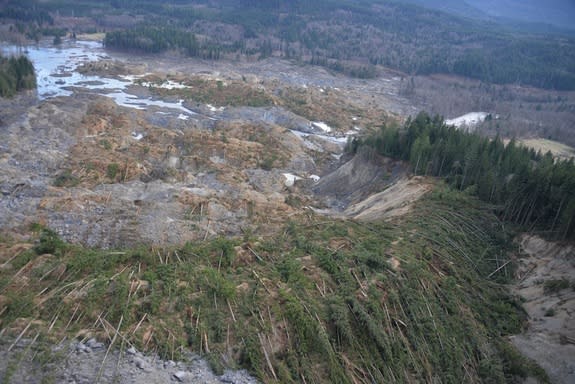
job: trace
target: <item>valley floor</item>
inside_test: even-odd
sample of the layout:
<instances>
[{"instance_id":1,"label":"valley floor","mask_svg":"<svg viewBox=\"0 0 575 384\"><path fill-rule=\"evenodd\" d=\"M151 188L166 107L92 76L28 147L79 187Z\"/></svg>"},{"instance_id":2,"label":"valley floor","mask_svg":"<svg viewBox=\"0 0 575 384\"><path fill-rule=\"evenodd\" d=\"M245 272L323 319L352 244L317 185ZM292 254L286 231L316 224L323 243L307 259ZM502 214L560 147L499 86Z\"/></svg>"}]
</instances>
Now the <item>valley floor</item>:
<instances>
[{"instance_id":1,"label":"valley floor","mask_svg":"<svg viewBox=\"0 0 575 384\"><path fill-rule=\"evenodd\" d=\"M424 177L410 177L407 164L367 154L352 157L343 150L349 137L385 124L396 124L419 109L405 94L403 77L391 72L374 81L351 79L314 67L304 67L274 59L251 63L208 62L170 57L138 57L116 53L113 58L83 67L83 71L116 79L137 75L140 79L125 91L136 98L176 104L190 113L185 116L164 105L123 107L90 86L73 88L74 95L35 100L27 96L3 103L0 118L0 264L0 306L4 377L34 381L18 359L27 359L33 329L54 339L66 334L68 327L92 326L91 334L111 344L128 342L149 348L147 357L135 351L122 355L86 344L91 337L62 346L68 366L56 379L90 382L93 373L111 379L120 366L120 383L178 381L253 383L253 379L238 372L216 376L204 370L206 364L192 357L190 364L169 362L165 348L161 361L151 357L163 345L191 346L214 360L238 361L266 380L345 379L357 384L399 378L405 382L435 381L442 373L476 381L480 375L499 380L510 375L499 357L492 336L514 329L521 323L511 301L488 279L499 270L487 253L496 251L502 234L493 215L463 193L446 191L442 184ZM529 257L522 260L516 293L524 297L531 328L523 335L511 337L517 347L541 363L557 382L570 382L574 366L564 358L560 369L552 365L573 351L573 291L545 292L546 282L572 278L572 248L556 248L538 239L525 237L521 245ZM375 357L391 353L400 356L396 373ZM483 294L503 304L482 313ZM490 310L503 317L503 321L489 319ZM550 260L564 260L564 264L552 266ZM58 361L50 350L48 363ZM119 333L124 318L131 320ZM490 321L503 329L489 329Z\"/></svg>"}]
</instances>

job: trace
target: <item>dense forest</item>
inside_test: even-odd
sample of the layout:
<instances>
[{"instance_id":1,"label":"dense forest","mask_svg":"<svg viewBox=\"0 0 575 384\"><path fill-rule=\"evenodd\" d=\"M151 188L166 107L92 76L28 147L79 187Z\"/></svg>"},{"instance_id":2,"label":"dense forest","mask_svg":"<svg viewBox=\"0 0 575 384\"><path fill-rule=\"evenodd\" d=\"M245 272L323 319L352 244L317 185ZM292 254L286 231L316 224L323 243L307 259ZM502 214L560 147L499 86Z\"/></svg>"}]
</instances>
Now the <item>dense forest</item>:
<instances>
[{"instance_id":1,"label":"dense forest","mask_svg":"<svg viewBox=\"0 0 575 384\"><path fill-rule=\"evenodd\" d=\"M11 0L0 14L0 18L19 19L21 15L37 24L48 23L47 13L57 13L61 16L81 16L93 19L110 35L107 39L107 46L156 52L160 49L176 48L184 53L215 59L226 57L234 58L240 55L256 57L280 56L311 64L320 65L355 76L368 78L377 75L377 66L382 65L411 74L443 73L460 75L488 82L521 84L560 90L575 90L575 40L567 35L553 34L534 34L491 22L464 18L406 3L381 0L327 0L319 2L288 1L230 0L189 2L177 0L161 2L146 0L117 0L96 4L92 1L49 0L41 3L27 0L25 4ZM151 42L150 25L166 25L177 32L173 36L188 35L194 47L193 36L202 36L202 43L208 48L197 51L181 41L175 48L171 39L163 43ZM109 32L107 17L125 17L127 30L118 36L117 26ZM147 24L132 26L134 20L141 20L141 16L145 17Z\"/></svg>"},{"instance_id":2,"label":"dense forest","mask_svg":"<svg viewBox=\"0 0 575 384\"><path fill-rule=\"evenodd\" d=\"M403 129L383 127L374 135L351 142L348 149L353 152L368 151L393 158L409 161L415 174L436 176L444 179L454 188L467 191L493 206L493 208L503 220L514 223L528 230L536 230L550 237L558 239L575 239L575 166L573 158L569 160L556 160L550 152L543 154L517 144L512 139L506 146L498 136L493 140L446 125L441 117L432 117L422 112L416 118L408 120Z\"/></svg>"},{"instance_id":3,"label":"dense forest","mask_svg":"<svg viewBox=\"0 0 575 384\"><path fill-rule=\"evenodd\" d=\"M136 50L151 53L159 53L168 50L177 50L186 55L193 57L200 57L205 59L214 60L219 59L222 51L222 46L208 44L200 44L194 34L168 26L163 27L157 26L142 26L132 29L107 33L104 42L105 47L129 50Z\"/></svg>"},{"instance_id":4,"label":"dense forest","mask_svg":"<svg viewBox=\"0 0 575 384\"><path fill-rule=\"evenodd\" d=\"M36 88L36 78L33 65L29 59L24 56L7 58L0 56L0 97L11 97L21 90L32 89Z\"/></svg>"}]
</instances>

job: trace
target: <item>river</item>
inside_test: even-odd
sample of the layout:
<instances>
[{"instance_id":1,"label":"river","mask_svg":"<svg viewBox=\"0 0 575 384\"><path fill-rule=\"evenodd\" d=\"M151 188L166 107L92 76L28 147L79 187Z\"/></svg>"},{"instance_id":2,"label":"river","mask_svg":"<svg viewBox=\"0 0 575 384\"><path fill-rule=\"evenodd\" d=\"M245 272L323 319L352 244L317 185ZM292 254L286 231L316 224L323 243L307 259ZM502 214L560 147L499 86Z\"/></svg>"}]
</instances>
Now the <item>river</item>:
<instances>
[{"instance_id":1,"label":"river","mask_svg":"<svg viewBox=\"0 0 575 384\"><path fill-rule=\"evenodd\" d=\"M77 71L78 67L85 63L104 60L114 61L114 57L105 50L101 42L67 40L60 46L56 47L43 42L33 46L28 46L24 48L0 43L0 50L3 55L17 55L23 53L34 63L37 79L37 93L40 100L62 96L72 96L75 88L96 93L111 98L119 105L133 108L142 109L152 106L164 108L183 120L187 120L194 112L183 106L183 99L176 102L169 102L148 97L141 97L130 93L129 88L139 78L135 76L120 76L116 78L97 75L83 75Z\"/></svg>"}]
</instances>

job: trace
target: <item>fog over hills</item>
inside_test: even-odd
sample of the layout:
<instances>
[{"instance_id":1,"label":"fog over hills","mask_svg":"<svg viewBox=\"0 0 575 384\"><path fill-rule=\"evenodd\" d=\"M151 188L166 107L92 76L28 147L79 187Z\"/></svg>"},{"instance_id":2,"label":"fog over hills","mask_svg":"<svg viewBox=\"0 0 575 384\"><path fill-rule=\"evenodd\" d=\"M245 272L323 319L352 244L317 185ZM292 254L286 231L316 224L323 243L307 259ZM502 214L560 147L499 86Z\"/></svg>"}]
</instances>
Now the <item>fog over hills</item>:
<instances>
[{"instance_id":1,"label":"fog over hills","mask_svg":"<svg viewBox=\"0 0 575 384\"><path fill-rule=\"evenodd\" d=\"M490 15L503 18L519 20L519 21L550 24L564 28L575 29L575 23L572 22L575 20L575 2L568 0L550 0L546 1L528 0L468 0L466 2Z\"/></svg>"},{"instance_id":2,"label":"fog over hills","mask_svg":"<svg viewBox=\"0 0 575 384\"><path fill-rule=\"evenodd\" d=\"M501 22L517 22L535 24L545 24L564 29L575 30L575 2L568 0L551 0L547 1L529 0L467 0L463 1L449 0L445 1L431 0L399 0L408 3L412 3L429 8L436 9L461 16L477 19L495 19Z\"/></svg>"}]
</instances>

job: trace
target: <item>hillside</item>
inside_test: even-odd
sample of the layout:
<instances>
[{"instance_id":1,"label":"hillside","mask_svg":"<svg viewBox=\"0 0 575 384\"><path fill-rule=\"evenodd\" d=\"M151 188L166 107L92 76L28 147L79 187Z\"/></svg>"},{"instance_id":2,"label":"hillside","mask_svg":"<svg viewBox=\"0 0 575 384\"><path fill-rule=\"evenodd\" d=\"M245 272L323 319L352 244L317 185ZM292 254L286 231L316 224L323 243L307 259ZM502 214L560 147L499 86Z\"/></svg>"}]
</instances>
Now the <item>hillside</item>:
<instances>
[{"instance_id":1,"label":"hillside","mask_svg":"<svg viewBox=\"0 0 575 384\"><path fill-rule=\"evenodd\" d=\"M574 28L572 21L575 16L575 6L572 1L564 0L557 0L547 1L543 3L538 1L522 1L519 6L518 2L506 0L504 1L480 0L468 0L466 2L492 16L495 16L503 19L518 20L525 22L550 24L564 28L573 30Z\"/></svg>"},{"instance_id":2,"label":"hillside","mask_svg":"<svg viewBox=\"0 0 575 384\"><path fill-rule=\"evenodd\" d=\"M503 241L498 222L476 202L438 186L433 194L419 202L413 213L393 223L372 222L365 224L314 217L293 217L284 230L270 237L249 233L240 238L218 239L208 242L190 242L180 247L106 251L91 250L61 243L53 232L42 229L24 243L13 238L3 240L2 294L4 309L2 320L4 337L40 334L42 340L58 341L67 334L100 340L120 347L158 353L162 359L174 359L187 349L206 354L216 372L223 365L242 365L264 382L298 382L303 381L352 383L398 381L434 381L507 382L515 377L535 376L545 380L544 372L527 363L499 337L520 331L524 318L517 305L493 282L509 276L504 256L495 261ZM58 357L45 350L37 368L43 377L55 379L58 371L47 368L58 363ZM32 351L41 344L27 346Z\"/></svg>"},{"instance_id":3,"label":"hillside","mask_svg":"<svg viewBox=\"0 0 575 384\"><path fill-rule=\"evenodd\" d=\"M8 2L0 17L10 22L17 18L33 22L35 27L19 27L30 38L39 40L42 35L53 35L57 39L66 32L103 31L109 32L105 42L111 48L156 52L176 49L190 56L214 59L245 57L252 59L279 56L329 68L350 75L366 78L376 77L380 64L412 75L453 74L500 84L520 84L558 90L574 90L575 86L573 39L566 36L515 32L497 22L472 19L416 5L382 0L363 1L333 0L320 2L266 1L208 1L196 4L176 1L165 3L142 0L113 1L111 9L87 0L70 2L39 2L32 10L21 8L19 1Z\"/></svg>"},{"instance_id":4,"label":"hillside","mask_svg":"<svg viewBox=\"0 0 575 384\"><path fill-rule=\"evenodd\" d=\"M574 140L575 93L485 82L450 75L420 75L423 54L450 47L454 62L470 47L483 50L497 40L504 51L513 43L528 56L538 38L543 50L553 49L559 40L540 36L534 40L502 30L486 33L468 20L415 6L381 1L178 1L2 1L0 29L11 42L0 45L3 52L23 52L34 66L36 91L0 98L0 381L4 383L273 383L570 383L575 367L569 357L574 348L572 259L575 234L575 168L572 148L547 139ZM384 60L410 60L408 69L371 60L379 48L391 52ZM458 125L467 116L476 116L477 123ZM536 151L520 144L556 152Z\"/></svg>"},{"instance_id":5,"label":"hillside","mask_svg":"<svg viewBox=\"0 0 575 384\"><path fill-rule=\"evenodd\" d=\"M174 376L217 383L230 379L228 369L245 368L261 382L340 382L433 381L508 382L531 376L547 383L546 373L517 353L504 337L521 331L528 319L502 285L513 277L507 226L489 205L434 178L407 178L414 163L381 157L366 149L344 154L342 137L352 123L373 130L395 98L381 95L380 111L373 107L373 98L350 98L337 89L365 87L362 81L323 75L312 68L293 70L305 86L296 86L272 77L256 77L239 65L225 73L195 63L194 70L139 75L124 95L140 95L135 104L122 106L88 88L75 86L75 97L60 96L25 105L22 99L9 101L21 114L7 116L3 133L2 214L0 293L4 380L25 378L62 382L75 375L90 383L96 377L129 381L133 374L145 381L160 382ZM89 62L77 69L85 73L127 73L143 70L137 57L135 63ZM205 374L197 355L205 357L216 374ZM150 94L166 103L142 107ZM155 69L184 64L158 59ZM387 124L399 126L397 116L386 115ZM332 119L341 126L316 122Z\"/></svg>"}]
</instances>

